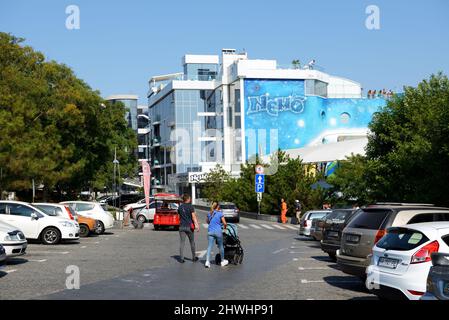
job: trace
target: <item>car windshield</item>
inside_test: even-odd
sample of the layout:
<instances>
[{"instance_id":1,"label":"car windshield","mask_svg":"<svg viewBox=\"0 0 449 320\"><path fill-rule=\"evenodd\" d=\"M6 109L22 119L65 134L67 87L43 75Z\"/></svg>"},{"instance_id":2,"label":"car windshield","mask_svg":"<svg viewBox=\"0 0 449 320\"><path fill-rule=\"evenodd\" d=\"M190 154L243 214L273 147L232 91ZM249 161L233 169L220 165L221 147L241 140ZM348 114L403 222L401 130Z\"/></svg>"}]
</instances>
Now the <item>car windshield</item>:
<instances>
[{"instance_id":1,"label":"car windshield","mask_svg":"<svg viewBox=\"0 0 449 320\"><path fill-rule=\"evenodd\" d=\"M319 219L323 218L326 214L322 212L311 212L308 218L310 220Z\"/></svg>"},{"instance_id":2,"label":"car windshield","mask_svg":"<svg viewBox=\"0 0 449 320\"><path fill-rule=\"evenodd\" d=\"M430 240L422 233L418 231L410 229L402 228L395 228L388 230L388 233L377 243L377 247L388 250L407 251L414 249Z\"/></svg>"},{"instance_id":3,"label":"car windshield","mask_svg":"<svg viewBox=\"0 0 449 320\"><path fill-rule=\"evenodd\" d=\"M326 219L333 220L343 220L348 216L350 215L352 211L348 210L334 210L326 216Z\"/></svg>"},{"instance_id":4,"label":"car windshield","mask_svg":"<svg viewBox=\"0 0 449 320\"><path fill-rule=\"evenodd\" d=\"M348 227L351 228L369 229L374 230L378 230L381 226L387 216L391 211L382 209L380 210L366 210L368 211L363 210L359 213L349 222Z\"/></svg>"},{"instance_id":5,"label":"car windshield","mask_svg":"<svg viewBox=\"0 0 449 320\"><path fill-rule=\"evenodd\" d=\"M235 205L233 204L221 204L220 207L222 209L235 209Z\"/></svg>"}]
</instances>

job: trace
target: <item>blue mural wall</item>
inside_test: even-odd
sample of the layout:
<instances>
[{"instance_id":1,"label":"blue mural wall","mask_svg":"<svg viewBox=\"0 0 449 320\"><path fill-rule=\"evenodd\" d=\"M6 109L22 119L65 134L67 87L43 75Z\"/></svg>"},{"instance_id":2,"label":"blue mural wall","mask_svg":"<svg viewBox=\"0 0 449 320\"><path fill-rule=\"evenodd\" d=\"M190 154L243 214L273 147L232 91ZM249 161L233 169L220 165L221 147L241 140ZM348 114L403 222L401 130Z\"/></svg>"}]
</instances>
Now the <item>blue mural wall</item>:
<instances>
[{"instance_id":1,"label":"blue mural wall","mask_svg":"<svg viewBox=\"0 0 449 320\"><path fill-rule=\"evenodd\" d=\"M260 151L265 155L273 152L278 148L284 150L304 147L329 133L336 132L348 134L365 130L372 118L373 114L385 105L385 99L374 99L326 98L315 96L305 96L305 80L280 80L244 79L244 123L246 139L246 159ZM266 141L259 141L258 131L266 130ZM270 129L278 129L277 137L270 137ZM323 143L327 142L323 139Z\"/></svg>"}]
</instances>

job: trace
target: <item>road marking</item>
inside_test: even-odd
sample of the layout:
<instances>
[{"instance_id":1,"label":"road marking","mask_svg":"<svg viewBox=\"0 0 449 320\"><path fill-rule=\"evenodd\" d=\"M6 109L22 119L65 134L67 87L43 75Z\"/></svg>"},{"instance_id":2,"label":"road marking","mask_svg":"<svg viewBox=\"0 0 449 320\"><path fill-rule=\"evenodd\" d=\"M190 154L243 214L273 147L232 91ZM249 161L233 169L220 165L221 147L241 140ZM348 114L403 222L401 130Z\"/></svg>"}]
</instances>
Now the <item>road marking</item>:
<instances>
[{"instance_id":1,"label":"road marking","mask_svg":"<svg viewBox=\"0 0 449 320\"><path fill-rule=\"evenodd\" d=\"M287 248L282 248L284 249L280 249L273 252L273 254L276 254L281 252L287 250Z\"/></svg>"},{"instance_id":2,"label":"road marking","mask_svg":"<svg viewBox=\"0 0 449 320\"><path fill-rule=\"evenodd\" d=\"M288 253L293 254L306 254L306 253L310 254L317 253L314 251L291 251Z\"/></svg>"},{"instance_id":3,"label":"road marking","mask_svg":"<svg viewBox=\"0 0 449 320\"><path fill-rule=\"evenodd\" d=\"M260 226L253 224L250 225L250 226L256 229L262 229Z\"/></svg>"},{"instance_id":4,"label":"road marking","mask_svg":"<svg viewBox=\"0 0 449 320\"><path fill-rule=\"evenodd\" d=\"M250 229L245 225L239 224L238 227L240 227L244 229Z\"/></svg>"},{"instance_id":5,"label":"road marking","mask_svg":"<svg viewBox=\"0 0 449 320\"><path fill-rule=\"evenodd\" d=\"M298 270L304 271L305 270L327 270L330 268L326 267L298 267Z\"/></svg>"},{"instance_id":6,"label":"road marking","mask_svg":"<svg viewBox=\"0 0 449 320\"><path fill-rule=\"evenodd\" d=\"M330 280L326 281L322 280L310 280L302 279L301 282L302 284L315 283L323 283L336 284L340 284L359 283L357 284L361 283L361 281L353 280Z\"/></svg>"},{"instance_id":7,"label":"road marking","mask_svg":"<svg viewBox=\"0 0 449 320\"><path fill-rule=\"evenodd\" d=\"M38 260L33 259L29 259L28 261L33 262L37 262L41 263L47 261L47 259L39 259L41 260L37 259Z\"/></svg>"},{"instance_id":8,"label":"road marking","mask_svg":"<svg viewBox=\"0 0 449 320\"><path fill-rule=\"evenodd\" d=\"M204 250L200 251L196 251L196 256L200 258L204 257L206 255L207 251L208 250Z\"/></svg>"},{"instance_id":9,"label":"road marking","mask_svg":"<svg viewBox=\"0 0 449 320\"><path fill-rule=\"evenodd\" d=\"M287 225L283 225L286 227L293 230L298 230L298 228L296 227L291 226Z\"/></svg>"},{"instance_id":10,"label":"road marking","mask_svg":"<svg viewBox=\"0 0 449 320\"><path fill-rule=\"evenodd\" d=\"M88 246L81 246L81 248L86 248Z\"/></svg>"},{"instance_id":11,"label":"road marking","mask_svg":"<svg viewBox=\"0 0 449 320\"><path fill-rule=\"evenodd\" d=\"M270 230L274 229L274 228L268 225L263 224L259 225L267 229L272 229Z\"/></svg>"},{"instance_id":12,"label":"road marking","mask_svg":"<svg viewBox=\"0 0 449 320\"><path fill-rule=\"evenodd\" d=\"M208 224L205 223L201 225L203 226L203 227L207 229L208 228Z\"/></svg>"},{"instance_id":13,"label":"road marking","mask_svg":"<svg viewBox=\"0 0 449 320\"><path fill-rule=\"evenodd\" d=\"M9 270L3 270L3 272L5 272L9 274L10 273L16 272L18 270L16 269L11 269Z\"/></svg>"},{"instance_id":14,"label":"road marking","mask_svg":"<svg viewBox=\"0 0 449 320\"><path fill-rule=\"evenodd\" d=\"M282 230L285 230L284 227L278 225L274 225L272 226Z\"/></svg>"},{"instance_id":15,"label":"road marking","mask_svg":"<svg viewBox=\"0 0 449 320\"><path fill-rule=\"evenodd\" d=\"M33 251L30 253L37 254L62 254L64 255L70 253L69 251L58 252L56 251Z\"/></svg>"}]
</instances>

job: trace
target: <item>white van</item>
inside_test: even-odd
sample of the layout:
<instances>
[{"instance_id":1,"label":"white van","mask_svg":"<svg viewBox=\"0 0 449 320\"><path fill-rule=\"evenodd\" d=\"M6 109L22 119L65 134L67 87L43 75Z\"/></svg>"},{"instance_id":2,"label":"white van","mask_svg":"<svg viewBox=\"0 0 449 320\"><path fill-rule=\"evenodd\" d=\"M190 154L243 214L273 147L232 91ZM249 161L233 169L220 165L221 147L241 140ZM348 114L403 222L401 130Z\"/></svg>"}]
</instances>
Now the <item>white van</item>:
<instances>
[{"instance_id":1,"label":"white van","mask_svg":"<svg viewBox=\"0 0 449 320\"><path fill-rule=\"evenodd\" d=\"M48 215L39 209L25 202L13 201L0 201L0 222L4 222L13 226L21 230L27 239L34 239L39 240L45 244L51 245L59 243L63 240L75 240L79 239L79 226L77 222L61 217Z\"/></svg>"}]
</instances>

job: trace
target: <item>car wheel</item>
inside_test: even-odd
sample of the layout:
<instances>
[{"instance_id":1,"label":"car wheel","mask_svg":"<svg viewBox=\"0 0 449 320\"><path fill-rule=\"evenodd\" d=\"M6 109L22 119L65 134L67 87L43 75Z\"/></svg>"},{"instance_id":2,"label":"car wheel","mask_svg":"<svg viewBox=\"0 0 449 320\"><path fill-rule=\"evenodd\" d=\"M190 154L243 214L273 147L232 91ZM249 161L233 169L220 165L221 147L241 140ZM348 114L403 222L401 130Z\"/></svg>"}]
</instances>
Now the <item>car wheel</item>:
<instances>
[{"instance_id":1,"label":"car wheel","mask_svg":"<svg viewBox=\"0 0 449 320\"><path fill-rule=\"evenodd\" d=\"M59 230L53 227L49 227L49 228L44 229L41 236L41 241L42 239L43 244L48 245L54 245L60 242L61 238L61 236Z\"/></svg>"},{"instance_id":2,"label":"car wheel","mask_svg":"<svg viewBox=\"0 0 449 320\"><path fill-rule=\"evenodd\" d=\"M235 223L239 223L240 222L240 218L239 217L235 219Z\"/></svg>"},{"instance_id":3,"label":"car wheel","mask_svg":"<svg viewBox=\"0 0 449 320\"><path fill-rule=\"evenodd\" d=\"M103 223L100 221L99 220L96 228L95 231L96 234L103 234L105 232L105 228Z\"/></svg>"},{"instance_id":4,"label":"car wheel","mask_svg":"<svg viewBox=\"0 0 449 320\"><path fill-rule=\"evenodd\" d=\"M88 237L90 231L87 225L82 224L80 225L80 229L79 236L82 237Z\"/></svg>"},{"instance_id":5,"label":"car wheel","mask_svg":"<svg viewBox=\"0 0 449 320\"><path fill-rule=\"evenodd\" d=\"M156 225L154 225L154 230L158 231L159 229L160 231L160 227Z\"/></svg>"},{"instance_id":6,"label":"car wheel","mask_svg":"<svg viewBox=\"0 0 449 320\"><path fill-rule=\"evenodd\" d=\"M334 253L328 253L328 254L332 261L336 262L337 261L336 256L336 254Z\"/></svg>"},{"instance_id":7,"label":"car wheel","mask_svg":"<svg viewBox=\"0 0 449 320\"><path fill-rule=\"evenodd\" d=\"M144 215L139 215L137 218L137 220L141 223L145 223L146 221L146 219Z\"/></svg>"}]
</instances>

